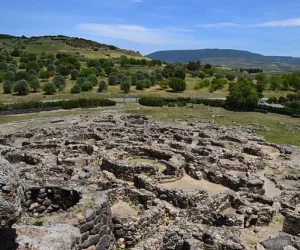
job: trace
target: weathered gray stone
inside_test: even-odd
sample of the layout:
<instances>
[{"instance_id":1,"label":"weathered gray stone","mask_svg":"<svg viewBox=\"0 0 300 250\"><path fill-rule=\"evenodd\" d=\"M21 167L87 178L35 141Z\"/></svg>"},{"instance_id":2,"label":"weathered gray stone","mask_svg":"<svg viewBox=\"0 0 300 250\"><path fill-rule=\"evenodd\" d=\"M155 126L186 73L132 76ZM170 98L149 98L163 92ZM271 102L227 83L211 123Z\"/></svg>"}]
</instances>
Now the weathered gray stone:
<instances>
[{"instance_id":1,"label":"weathered gray stone","mask_svg":"<svg viewBox=\"0 0 300 250\"><path fill-rule=\"evenodd\" d=\"M0 155L0 229L4 228L11 227L13 223L15 223L20 216L22 211L21 204L23 200L24 196L22 184L16 171L11 164L4 159Z\"/></svg>"}]
</instances>

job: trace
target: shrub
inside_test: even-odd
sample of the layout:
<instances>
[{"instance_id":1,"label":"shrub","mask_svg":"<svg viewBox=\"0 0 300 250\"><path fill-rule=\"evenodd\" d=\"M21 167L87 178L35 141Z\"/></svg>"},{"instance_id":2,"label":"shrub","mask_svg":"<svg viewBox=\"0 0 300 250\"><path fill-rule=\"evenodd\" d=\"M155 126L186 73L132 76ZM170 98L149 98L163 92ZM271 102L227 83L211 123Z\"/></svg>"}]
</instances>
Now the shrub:
<instances>
[{"instance_id":1,"label":"shrub","mask_svg":"<svg viewBox=\"0 0 300 250\"><path fill-rule=\"evenodd\" d=\"M271 97L269 98L268 98L267 102L270 104L274 103L274 104L278 103L278 101L277 97Z\"/></svg>"},{"instance_id":2,"label":"shrub","mask_svg":"<svg viewBox=\"0 0 300 250\"><path fill-rule=\"evenodd\" d=\"M159 82L160 87L164 89L168 88L169 84L169 80L163 80Z\"/></svg>"},{"instance_id":3,"label":"shrub","mask_svg":"<svg viewBox=\"0 0 300 250\"><path fill-rule=\"evenodd\" d=\"M172 87L173 91L177 92L181 92L185 90L186 88L186 83L183 79L175 77L172 77L170 80L169 85L171 89Z\"/></svg>"},{"instance_id":4,"label":"shrub","mask_svg":"<svg viewBox=\"0 0 300 250\"><path fill-rule=\"evenodd\" d=\"M81 91L81 87L77 84L75 84L71 89L70 93L74 94L82 92Z\"/></svg>"},{"instance_id":5,"label":"shrub","mask_svg":"<svg viewBox=\"0 0 300 250\"><path fill-rule=\"evenodd\" d=\"M15 83L13 88L14 92L15 92L19 95L28 95L29 91L30 91L28 82L25 80L20 80Z\"/></svg>"},{"instance_id":6,"label":"shrub","mask_svg":"<svg viewBox=\"0 0 300 250\"><path fill-rule=\"evenodd\" d=\"M53 95L56 91L56 86L53 84L55 83L49 82L45 83L43 86L43 90L46 96L47 95Z\"/></svg>"},{"instance_id":7,"label":"shrub","mask_svg":"<svg viewBox=\"0 0 300 250\"><path fill-rule=\"evenodd\" d=\"M66 83L66 79L62 76L60 75L58 75L54 77L52 81L59 90L61 90L65 88Z\"/></svg>"},{"instance_id":8,"label":"shrub","mask_svg":"<svg viewBox=\"0 0 300 250\"><path fill-rule=\"evenodd\" d=\"M93 85L90 81L86 80L85 82L81 84L81 90L84 92L91 91L93 89Z\"/></svg>"},{"instance_id":9,"label":"shrub","mask_svg":"<svg viewBox=\"0 0 300 250\"><path fill-rule=\"evenodd\" d=\"M197 82L194 88L196 90L197 90L201 89L205 87L209 87L210 83L210 80L208 79L203 79L205 80L201 80L198 84Z\"/></svg>"},{"instance_id":10,"label":"shrub","mask_svg":"<svg viewBox=\"0 0 300 250\"><path fill-rule=\"evenodd\" d=\"M231 73L230 73L226 75L227 80L232 81L236 80L235 79L235 75Z\"/></svg>"},{"instance_id":11,"label":"shrub","mask_svg":"<svg viewBox=\"0 0 300 250\"><path fill-rule=\"evenodd\" d=\"M98 88L98 92L100 92L107 91L108 87L108 86L106 82L102 80L102 81L99 82Z\"/></svg>"},{"instance_id":12,"label":"shrub","mask_svg":"<svg viewBox=\"0 0 300 250\"><path fill-rule=\"evenodd\" d=\"M138 81L137 81L136 85L136 89L139 90L143 90L145 88L145 84L144 80L140 80Z\"/></svg>"},{"instance_id":13,"label":"shrub","mask_svg":"<svg viewBox=\"0 0 300 250\"><path fill-rule=\"evenodd\" d=\"M11 82L6 80L6 81L3 82L3 92L4 94L8 94L12 93L12 83Z\"/></svg>"},{"instance_id":14,"label":"shrub","mask_svg":"<svg viewBox=\"0 0 300 250\"><path fill-rule=\"evenodd\" d=\"M77 84L80 85L82 84L87 80L86 77L78 77L76 81Z\"/></svg>"},{"instance_id":15,"label":"shrub","mask_svg":"<svg viewBox=\"0 0 300 250\"><path fill-rule=\"evenodd\" d=\"M214 78L211 83L209 88L209 92L214 92L215 90L222 89L227 83L227 79L225 78Z\"/></svg>"},{"instance_id":16,"label":"shrub","mask_svg":"<svg viewBox=\"0 0 300 250\"><path fill-rule=\"evenodd\" d=\"M3 77L4 81L11 81L11 82L15 81L15 73L13 71L9 71L5 73Z\"/></svg>"},{"instance_id":17,"label":"shrub","mask_svg":"<svg viewBox=\"0 0 300 250\"><path fill-rule=\"evenodd\" d=\"M127 78L123 80L120 86L121 90L123 90L125 94L128 94L130 91L131 83L129 78L127 76Z\"/></svg>"},{"instance_id":18,"label":"shrub","mask_svg":"<svg viewBox=\"0 0 300 250\"><path fill-rule=\"evenodd\" d=\"M163 98L159 97L141 97L139 100L139 104L146 106L158 106L162 107L164 105L164 101Z\"/></svg>"},{"instance_id":19,"label":"shrub","mask_svg":"<svg viewBox=\"0 0 300 250\"><path fill-rule=\"evenodd\" d=\"M78 71L80 70L74 69L72 70L71 71L71 80L76 80L79 75L80 72Z\"/></svg>"},{"instance_id":20,"label":"shrub","mask_svg":"<svg viewBox=\"0 0 300 250\"><path fill-rule=\"evenodd\" d=\"M19 71L18 73L17 71L15 78L17 81L20 80L28 80L28 73L25 71Z\"/></svg>"},{"instance_id":21,"label":"shrub","mask_svg":"<svg viewBox=\"0 0 300 250\"><path fill-rule=\"evenodd\" d=\"M278 103L281 104L286 102L287 100L288 99L282 96L281 95L278 99Z\"/></svg>"},{"instance_id":22,"label":"shrub","mask_svg":"<svg viewBox=\"0 0 300 250\"><path fill-rule=\"evenodd\" d=\"M291 101L293 102L286 103L285 106L286 107L293 109L299 109L300 111L300 101Z\"/></svg>"},{"instance_id":23,"label":"shrub","mask_svg":"<svg viewBox=\"0 0 300 250\"><path fill-rule=\"evenodd\" d=\"M40 87L40 83L37 77L35 76L31 76L29 79L29 84L31 88L33 91L34 92L36 92Z\"/></svg>"},{"instance_id":24,"label":"shrub","mask_svg":"<svg viewBox=\"0 0 300 250\"><path fill-rule=\"evenodd\" d=\"M92 75L88 75L87 80L92 83L93 86L97 86L98 82L98 80L95 74L90 74Z\"/></svg>"}]
</instances>

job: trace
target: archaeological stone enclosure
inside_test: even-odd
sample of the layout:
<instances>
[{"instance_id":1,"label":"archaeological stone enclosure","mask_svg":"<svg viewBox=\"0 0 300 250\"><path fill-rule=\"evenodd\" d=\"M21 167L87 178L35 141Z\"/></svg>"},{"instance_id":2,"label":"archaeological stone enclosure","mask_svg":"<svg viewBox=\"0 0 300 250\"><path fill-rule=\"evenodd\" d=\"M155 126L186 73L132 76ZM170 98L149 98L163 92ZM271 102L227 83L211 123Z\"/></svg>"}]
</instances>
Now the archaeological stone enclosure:
<instances>
[{"instance_id":1,"label":"archaeological stone enclosure","mask_svg":"<svg viewBox=\"0 0 300 250\"><path fill-rule=\"evenodd\" d=\"M186 121L176 121L172 123L159 122L142 115L123 114L117 111L104 111L98 114L66 116L62 118L50 118L0 125L0 249L67 250L72 249L107 250L124 249L147 250L168 250L210 249L214 250L271 249L300 249L300 148L269 143L250 129L241 127L225 127L215 123L199 121L193 117L187 117Z\"/></svg>"}]
</instances>

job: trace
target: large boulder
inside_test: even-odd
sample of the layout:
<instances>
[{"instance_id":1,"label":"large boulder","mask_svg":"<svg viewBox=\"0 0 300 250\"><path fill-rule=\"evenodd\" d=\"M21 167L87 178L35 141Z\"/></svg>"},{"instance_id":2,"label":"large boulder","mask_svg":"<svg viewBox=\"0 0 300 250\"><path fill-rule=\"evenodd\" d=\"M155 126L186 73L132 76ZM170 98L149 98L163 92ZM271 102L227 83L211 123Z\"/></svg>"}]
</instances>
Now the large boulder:
<instances>
[{"instance_id":1,"label":"large boulder","mask_svg":"<svg viewBox=\"0 0 300 250\"><path fill-rule=\"evenodd\" d=\"M21 215L22 210L21 203L23 199L23 188L21 182L17 173L13 166L7 161L0 156L0 229L8 228L12 226L17 220Z\"/></svg>"},{"instance_id":2,"label":"large boulder","mask_svg":"<svg viewBox=\"0 0 300 250\"><path fill-rule=\"evenodd\" d=\"M288 211L285 216L283 227L283 232L293 235L298 236L300 235L300 212L290 211Z\"/></svg>"},{"instance_id":3,"label":"large boulder","mask_svg":"<svg viewBox=\"0 0 300 250\"><path fill-rule=\"evenodd\" d=\"M47 227L27 226L21 226L14 228L0 231L0 250L9 250L13 249L24 250L28 249L37 250L73 250L78 249L77 245L81 243L81 237L80 230L72 225L64 224L59 224Z\"/></svg>"}]
</instances>

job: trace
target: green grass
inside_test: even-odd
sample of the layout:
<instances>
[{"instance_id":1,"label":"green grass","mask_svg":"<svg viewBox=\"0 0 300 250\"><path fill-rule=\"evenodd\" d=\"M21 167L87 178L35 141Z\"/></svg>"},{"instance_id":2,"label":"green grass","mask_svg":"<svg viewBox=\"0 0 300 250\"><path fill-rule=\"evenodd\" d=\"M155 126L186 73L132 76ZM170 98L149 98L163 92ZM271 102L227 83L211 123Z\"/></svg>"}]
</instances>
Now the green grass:
<instances>
[{"instance_id":1,"label":"green grass","mask_svg":"<svg viewBox=\"0 0 300 250\"><path fill-rule=\"evenodd\" d=\"M131 104L132 109L127 103L126 113L143 114L151 117L156 120L168 122L172 122L178 119L185 120L184 114L201 117L201 119L197 118L194 120L202 120L213 121L226 126L233 126L237 123L241 125L256 124L263 125L271 129L268 131L257 131L257 134L265 137L267 141L279 144L283 144L300 146L300 135L299 131L295 125L300 123L300 119L292 118L291 117L274 114L265 114L254 112L236 112L230 111L220 108L207 107L202 105L194 105L195 108L189 108L189 109L178 107L164 107L160 108L139 106ZM294 132L289 132L279 125L280 121L294 128ZM222 115L225 117L211 117L214 115Z\"/></svg>"},{"instance_id":2,"label":"green grass","mask_svg":"<svg viewBox=\"0 0 300 250\"><path fill-rule=\"evenodd\" d=\"M106 107L94 109L79 109L62 111L48 112L44 112L31 114L4 116L0 116L0 124L15 122L27 121L35 119L62 117L66 117L72 115L87 114L85 115L97 114L106 110L118 110L125 113L129 113L146 115L155 120L173 123L175 119L185 121L184 115L192 115L197 117L186 122L201 120L202 121L213 121L226 126L235 126L236 123L241 125L258 124L271 128L269 131L257 131L257 134L265 137L267 141L280 144L300 146L300 135L299 131L295 125L300 125L300 119L292 118L291 117L274 114L265 114L254 112L234 112L219 108L209 107L202 105L194 105L194 108L176 107L147 107L132 103L128 103L126 104L122 104L112 107ZM289 132L279 125L280 121L294 128L294 132ZM225 117L213 117L213 115L222 115Z\"/></svg>"}]
</instances>

